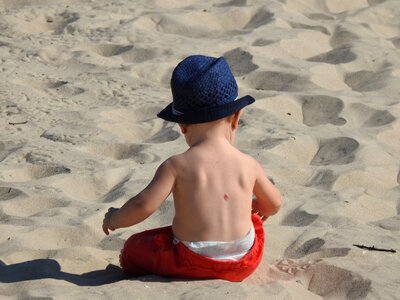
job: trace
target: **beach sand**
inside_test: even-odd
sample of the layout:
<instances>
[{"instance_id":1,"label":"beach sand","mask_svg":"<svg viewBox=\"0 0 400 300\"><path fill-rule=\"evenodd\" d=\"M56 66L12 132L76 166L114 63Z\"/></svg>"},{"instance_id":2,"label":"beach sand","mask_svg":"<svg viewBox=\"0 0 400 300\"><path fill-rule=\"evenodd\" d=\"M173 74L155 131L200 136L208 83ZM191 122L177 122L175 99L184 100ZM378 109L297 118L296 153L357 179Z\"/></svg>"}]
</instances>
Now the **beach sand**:
<instances>
[{"instance_id":1,"label":"beach sand","mask_svg":"<svg viewBox=\"0 0 400 300\"><path fill-rule=\"evenodd\" d=\"M310 299L400 299L400 2L396 0L276 0L188 1L166 0L133 1L75 0L0 0L0 296L12 299ZM257 159L282 192L285 202L280 212L265 222L266 241L263 261L257 271L240 284L217 280L190 281L148 276L135 279L124 277L118 266L119 251L126 239L135 232L170 224L174 213L172 199L168 198L158 211L143 223L105 236L101 228L104 213L111 206L118 207L148 184L158 165L171 155L187 148L177 126L157 118L156 114L171 101L169 86L171 72L180 59L193 54L226 56L237 79L241 95L251 94L258 100L245 110L236 139L237 148ZM393 253L357 248L354 244L397 250Z\"/></svg>"}]
</instances>

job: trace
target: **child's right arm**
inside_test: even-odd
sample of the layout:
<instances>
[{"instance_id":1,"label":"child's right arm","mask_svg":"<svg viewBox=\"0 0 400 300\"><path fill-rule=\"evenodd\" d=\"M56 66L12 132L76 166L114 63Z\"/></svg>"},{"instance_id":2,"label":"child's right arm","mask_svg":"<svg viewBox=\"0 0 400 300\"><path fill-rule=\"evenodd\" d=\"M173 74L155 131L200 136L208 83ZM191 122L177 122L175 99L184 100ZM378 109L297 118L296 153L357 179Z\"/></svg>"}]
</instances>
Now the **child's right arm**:
<instances>
[{"instance_id":1,"label":"child's right arm","mask_svg":"<svg viewBox=\"0 0 400 300\"><path fill-rule=\"evenodd\" d=\"M147 187L137 195L126 202L120 209L112 208L107 212L103 221L103 231L108 235L110 230L114 230L119 228L132 226L142 221L151 215L162 203L172 191L175 181L175 172L171 160L163 162L157 170L154 177Z\"/></svg>"},{"instance_id":2,"label":"child's right arm","mask_svg":"<svg viewBox=\"0 0 400 300\"><path fill-rule=\"evenodd\" d=\"M279 191L271 182L265 174L259 163L254 160L255 164L256 179L254 187L253 192L256 198L253 201L253 210L260 215L264 222L269 216L276 214L279 210L281 205L282 199Z\"/></svg>"}]
</instances>

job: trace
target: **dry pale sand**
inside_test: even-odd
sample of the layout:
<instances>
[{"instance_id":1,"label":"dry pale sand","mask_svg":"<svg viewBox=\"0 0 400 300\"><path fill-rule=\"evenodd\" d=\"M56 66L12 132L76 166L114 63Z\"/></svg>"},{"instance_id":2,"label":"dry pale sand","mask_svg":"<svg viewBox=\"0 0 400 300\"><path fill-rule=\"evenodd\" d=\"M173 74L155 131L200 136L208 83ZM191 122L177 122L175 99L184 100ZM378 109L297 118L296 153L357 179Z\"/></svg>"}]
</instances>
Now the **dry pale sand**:
<instances>
[{"instance_id":1,"label":"dry pale sand","mask_svg":"<svg viewBox=\"0 0 400 300\"><path fill-rule=\"evenodd\" d=\"M0 0L0 296L12 299L108 299L346 299L400 299L400 2L396 0L234 0L204 1L152 0L146 1L106 0ZM118 231L106 238L101 229L103 214L110 205L119 206L147 184L157 166L170 155L187 148L176 126L154 117L170 101L169 80L171 71L178 61L191 54L224 55L231 65L243 94L252 94L258 101L248 108L242 120L236 143L241 150L256 157L283 193L285 201L281 213L265 222L266 240L264 260L257 272L241 284L216 280L196 281L175 280L151 276L135 279L124 278L118 267L118 253L125 239L135 232L170 223L174 210L169 198L156 214L136 227ZM397 253L362 250L352 244L359 244L397 250Z\"/></svg>"}]
</instances>

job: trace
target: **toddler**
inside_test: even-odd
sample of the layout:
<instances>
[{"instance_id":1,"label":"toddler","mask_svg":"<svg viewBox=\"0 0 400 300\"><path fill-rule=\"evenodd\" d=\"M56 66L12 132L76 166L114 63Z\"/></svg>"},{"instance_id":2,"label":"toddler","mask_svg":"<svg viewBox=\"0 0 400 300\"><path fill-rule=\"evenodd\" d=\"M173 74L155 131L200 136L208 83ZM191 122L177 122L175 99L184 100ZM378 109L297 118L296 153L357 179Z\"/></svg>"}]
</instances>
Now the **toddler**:
<instances>
[{"instance_id":1,"label":"toddler","mask_svg":"<svg viewBox=\"0 0 400 300\"><path fill-rule=\"evenodd\" d=\"M145 189L125 203L120 209L110 208L103 221L103 229L106 234L111 230L131 226L143 221L153 213L172 192L176 212L171 226L153 229L132 235L126 242L121 252L120 261L122 269L133 276L140 276L148 274L186 278L217 278L232 281L241 281L252 273L261 261L264 244L263 221L278 211L281 204L281 197L279 191L270 181L256 160L241 152L232 145L243 108L255 101L251 96L238 97L238 90L236 82L225 59L197 55L188 57L178 64L172 74L171 85L173 101L157 115L164 120L178 123L189 147L186 152L170 157L159 166L152 180Z\"/></svg>"}]
</instances>

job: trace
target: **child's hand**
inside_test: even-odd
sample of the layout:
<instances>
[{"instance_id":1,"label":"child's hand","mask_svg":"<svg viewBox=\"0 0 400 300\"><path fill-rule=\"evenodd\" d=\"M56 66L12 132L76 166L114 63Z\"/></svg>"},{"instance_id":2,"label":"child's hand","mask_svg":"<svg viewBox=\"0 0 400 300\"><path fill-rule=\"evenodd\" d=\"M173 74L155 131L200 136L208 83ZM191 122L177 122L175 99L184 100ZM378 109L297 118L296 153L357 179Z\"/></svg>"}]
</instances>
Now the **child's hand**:
<instances>
[{"instance_id":1,"label":"child's hand","mask_svg":"<svg viewBox=\"0 0 400 300\"><path fill-rule=\"evenodd\" d=\"M111 223L111 218L112 214L119 210L116 208L111 207L105 215L104 218L102 227L105 234L108 235L109 235L109 230L113 231L116 229Z\"/></svg>"},{"instance_id":2,"label":"child's hand","mask_svg":"<svg viewBox=\"0 0 400 300\"><path fill-rule=\"evenodd\" d=\"M266 221L268 217L269 216L265 216L261 209L259 205L259 203L257 199L253 199L252 204L252 213L255 213L260 216L262 222Z\"/></svg>"}]
</instances>

